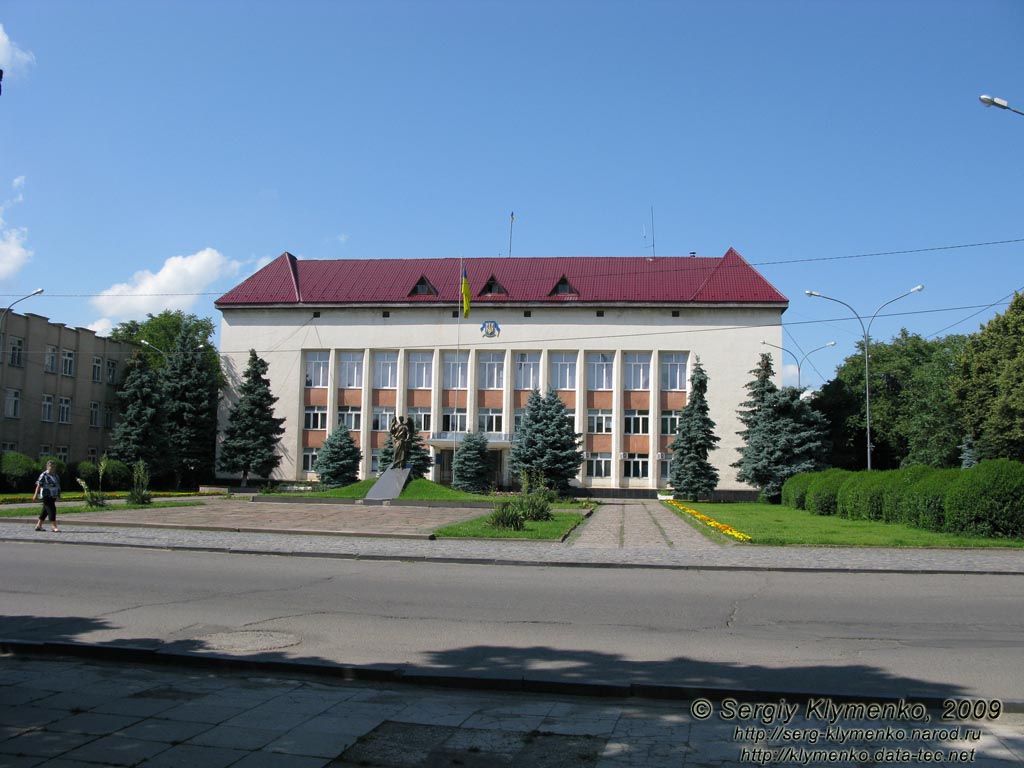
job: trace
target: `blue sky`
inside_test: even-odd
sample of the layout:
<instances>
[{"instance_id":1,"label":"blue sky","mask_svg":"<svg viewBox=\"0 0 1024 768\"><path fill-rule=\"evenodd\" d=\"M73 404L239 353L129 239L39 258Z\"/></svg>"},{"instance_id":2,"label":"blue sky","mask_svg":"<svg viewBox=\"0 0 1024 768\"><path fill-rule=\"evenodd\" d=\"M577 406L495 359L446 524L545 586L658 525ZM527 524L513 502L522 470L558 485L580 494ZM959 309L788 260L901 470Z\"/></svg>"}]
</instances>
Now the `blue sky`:
<instances>
[{"instance_id":1,"label":"blue sky","mask_svg":"<svg viewBox=\"0 0 1024 768\"><path fill-rule=\"evenodd\" d=\"M1006 304L978 311L1024 286L1023 242L975 245L1023 239L1024 117L980 105L977 96L988 92L1024 108L1024 4L1015 0L627 2L262 2L5 0L0 10L0 304L43 286L47 291L16 308L99 330L170 306L217 319L212 300L286 249L301 258L475 257L508 253L509 213L515 210L513 256L649 254L652 206L657 256L720 256L733 246L788 297L786 345L799 355L835 339L806 363L802 383L817 386L852 349L861 331L842 306L803 295L809 287L844 300L864 315L920 282L927 287L886 311L915 313L876 319L872 336L887 340L902 327L923 334L972 331Z\"/></svg>"}]
</instances>

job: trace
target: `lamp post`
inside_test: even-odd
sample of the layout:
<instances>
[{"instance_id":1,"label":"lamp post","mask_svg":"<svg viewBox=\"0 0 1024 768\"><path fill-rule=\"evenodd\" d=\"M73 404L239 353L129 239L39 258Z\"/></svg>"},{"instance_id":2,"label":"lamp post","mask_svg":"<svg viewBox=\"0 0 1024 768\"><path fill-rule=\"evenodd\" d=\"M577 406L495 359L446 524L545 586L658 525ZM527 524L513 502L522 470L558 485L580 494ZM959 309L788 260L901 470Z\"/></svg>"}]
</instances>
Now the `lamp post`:
<instances>
[{"instance_id":1,"label":"lamp post","mask_svg":"<svg viewBox=\"0 0 1024 768\"><path fill-rule=\"evenodd\" d=\"M169 358L167 354L160 348L144 339L140 339L140 344L150 348L158 352L169 362Z\"/></svg>"},{"instance_id":2,"label":"lamp post","mask_svg":"<svg viewBox=\"0 0 1024 768\"><path fill-rule=\"evenodd\" d=\"M794 359L798 359L797 367L798 369L798 389L801 388L801 374L803 362L806 360L809 355L815 352L828 347L832 347L836 345L836 341L831 341L804 354L802 358L797 358L796 354L782 347L762 341L762 345L769 346L784 352L788 352L793 355Z\"/></svg>"},{"instance_id":3,"label":"lamp post","mask_svg":"<svg viewBox=\"0 0 1024 768\"><path fill-rule=\"evenodd\" d=\"M32 292L15 300L5 308L0 316L0 358L6 354L6 350L3 348L6 344L6 339L4 335L4 326L7 315L14 306L22 301L40 294L44 292L44 288L38 288ZM0 419L3 418L6 406L6 391L3 385L3 379L7 364L9 364L9 360L5 361L0 359L0 398Z\"/></svg>"},{"instance_id":4,"label":"lamp post","mask_svg":"<svg viewBox=\"0 0 1024 768\"><path fill-rule=\"evenodd\" d=\"M984 95L979 96L979 100L984 106L989 107L994 106L1000 109L1010 111L1020 115L1024 115L1024 111L1022 111L1010 106L1006 100L1004 99L983 94Z\"/></svg>"},{"instance_id":5,"label":"lamp post","mask_svg":"<svg viewBox=\"0 0 1024 768\"><path fill-rule=\"evenodd\" d=\"M824 295L819 292L806 289L805 294L809 297L818 297L841 304L851 311L861 325L863 335L865 370L866 446L867 470L872 470L871 456L872 452L870 406L869 352L870 332L871 325L883 308L913 293L920 292L925 286L918 285L910 290L882 304L871 317L866 327L862 318L850 305L841 300Z\"/></svg>"}]
</instances>

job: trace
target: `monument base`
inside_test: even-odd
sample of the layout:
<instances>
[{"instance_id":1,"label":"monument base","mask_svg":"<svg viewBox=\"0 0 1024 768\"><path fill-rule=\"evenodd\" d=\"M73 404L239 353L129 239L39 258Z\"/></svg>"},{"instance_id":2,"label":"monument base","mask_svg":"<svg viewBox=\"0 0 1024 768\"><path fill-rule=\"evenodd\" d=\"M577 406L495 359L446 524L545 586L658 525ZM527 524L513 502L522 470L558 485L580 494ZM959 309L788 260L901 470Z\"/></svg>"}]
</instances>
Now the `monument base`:
<instances>
[{"instance_id":1,"label":"monument base","mask_svg":"<svg viewBox=\"0 0 1024 768\"><path fill-rule=\"evenodd\" d=\"M392 467L385 471L366 495L364 500L371 501L382 501L396 499L403 489L410 473L410 469L399 469Z\"/></svg>"}]
</instances>

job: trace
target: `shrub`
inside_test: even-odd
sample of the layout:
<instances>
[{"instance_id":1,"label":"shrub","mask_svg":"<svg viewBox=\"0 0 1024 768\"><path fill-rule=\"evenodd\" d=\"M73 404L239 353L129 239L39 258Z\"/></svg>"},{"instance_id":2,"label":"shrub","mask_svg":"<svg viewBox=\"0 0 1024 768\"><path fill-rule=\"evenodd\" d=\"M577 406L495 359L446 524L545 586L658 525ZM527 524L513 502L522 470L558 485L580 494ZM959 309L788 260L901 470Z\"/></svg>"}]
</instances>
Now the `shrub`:
<instances>
[{"instance_id":1,"label":"shrub","mask_svg":"<svg viewBox=\"0 0 1024 768\"><path fill-rule=\"evenodd\" d=\"M785 482L782 488L781 503L786 506L798 509L806 509L806 500L807 490L811 482L821 473L813 472L803 472L791 476Z\"/></svg>"},{"instance_id":2,"label":"shrub","mask_svg":"<svg viewBox=\"0 0 1024 768\"><path fill-rule=\"evenodd\" d=\"M495 528L513 530L523 530L525 523L523 514L516 504L516 499L511 499L499 503L489 517L488 524Z\"/></svg>"},{"instance_id":3,"label":"shrub","mask_svg":"<svg viewBox=\"0 0 1024 768\"><path fill-rule=\"evenodd\" d=\"M907 509L904 502L910 488L922 479L934 473L935 469L928 466L916 465L898 470L892 479L886 486L883 492L883 500L882 519L887 522L914 524L907 515Z\"/></svg>"},{"instance_id":4,"label":"shrub","mask_svg":"<svg viewBox=\"0 0 1024 768\"><path fill-rule=\"evenodd\" d=\"M842 484L837 494L837 514L841 517L852 519L883 520L884 493L895 479L896 471L865 471L855 473Z\"/></svg>"},{"instance_id":5,"label":"shrub","mask_svg":"<svg viewBox=\"0 0 1024 768\"><path fill-rule=\"evenodd\" d=\"M14 451L9 451L2 454L0 458L0 473L6 490L14 492L24 492L32 490L39 471L37 462L25 455Z\"/></svg>"},{"instance_id":6,"label":"shrub","mask_svg":"<svg viewBox=\"0 0 1024 768\"><path fill-rule=\"evenodd\" d=\"M958 469L933 470L906 488L900 499L898 516L902 522L924 529L938 531L943 530L945 518L945 496L953 482L957 480L963 471Z\"/></svg>"},{"instance_id":7,"label":"shrub","mask_svg":"<svg viewBox=\"0 0 1024 768\"><path fill-rule=\"evenodd\" d=\"M76 478L86 482L90 486L98 486L98 467L92 460L86 460L78 463L75 468L75 472Z\"/></svg>"},{"instance_id":8,"label":"shrub","mask_svg":"<svg viewBox=\"0 0 1024 768\"><path fill-rule=\"evenodd\" d=\"M972 468L962 471L948 489L945 499L945 530L983 536L1024 538L1024 464L1006 459L996 459L982 462Z\"/></svg>"},{"instance_id":9,"label":"shrub","mask_svg":"<svg viewBox=\"0 0 1024 768\"><path fill-rule=\"evenodd\" d=\"M77 481L83 492L85 503L87 508L100 508L106 506L106 494L99 490L90 489L89 485L79 477Z\"/></svg>"},{"instance_id":10,"label":"shrub","mask_svg":"<svg viewBox=\"0 0 1024 768\"><path fill-rule=\"evenodd\" d=\"M107 458L105 472L103 476L103 483L107 490L129 490L131 486L132 476L132 471L130 467L122 461L115 459Z\"/></svg>"},{"instance_id":11,"label":"shrub","mask_svg":"<svg viewBox=\"0 0 1024 768\"><path fill-rule=\"evenodd\" d=\"M128 502L132 504L147 504L151 503L152 497L148 488L150 479L149 471L144 461L140 459L132 465L132 486L128 495Z\"/></svg>"},{"instance_id":12,"label":"shrub","mask_svg":"<svg viewBox=\"0 0 1024 768\"><path fill-rule=\"evenodd\" d=\"M814 514L823 515L835 515L837 511L837 495L840 487L853 473L846 470L836 469L831 469L817 474L808 487L806 497L806 509Z\"/></svg>"}]
</instances>

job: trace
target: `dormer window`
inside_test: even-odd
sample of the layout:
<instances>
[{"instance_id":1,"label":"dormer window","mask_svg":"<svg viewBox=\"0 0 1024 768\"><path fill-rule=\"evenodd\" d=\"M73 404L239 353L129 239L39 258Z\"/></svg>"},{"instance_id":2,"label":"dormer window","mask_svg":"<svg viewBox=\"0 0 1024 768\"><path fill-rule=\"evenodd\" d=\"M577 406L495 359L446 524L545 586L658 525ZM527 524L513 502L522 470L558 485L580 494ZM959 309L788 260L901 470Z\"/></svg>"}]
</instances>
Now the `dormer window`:
<instances>
[{"instance_id":1,"label":"dormer window","mask_svg":"<svg viewBox=\"0 0 1024 768\"><path fill-rule=\"evenodd\" d=\"M437 290L424 275L418 281L408 295L410 296L431 295L437 296L438 294Z\"/></svg>"},{"instance_id":2,"label":"dormer window","mask_svg":"<svg viewBox=\"0 0 1024 768\"><path fill-rule=\"evenodd\" d=\"M578 292L572 285L564 275L561 278L549 294L550 295L565 295L578 294Z\"/></svg>"},{"instance_id":3,"label":"dormer window","mask_svg":"<svg viewBox=\"0 0 1024 768\"><path fill-rule=\"evenodd\" d=\"M507 295L508 291L501 285L492 274L480 292L480 296L493 295Z\"/></svg>"}]
</instances>

